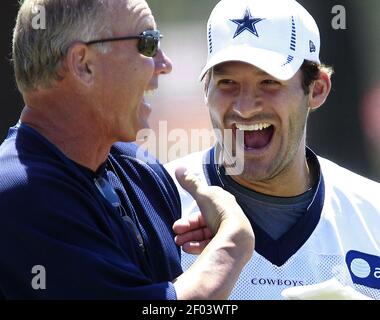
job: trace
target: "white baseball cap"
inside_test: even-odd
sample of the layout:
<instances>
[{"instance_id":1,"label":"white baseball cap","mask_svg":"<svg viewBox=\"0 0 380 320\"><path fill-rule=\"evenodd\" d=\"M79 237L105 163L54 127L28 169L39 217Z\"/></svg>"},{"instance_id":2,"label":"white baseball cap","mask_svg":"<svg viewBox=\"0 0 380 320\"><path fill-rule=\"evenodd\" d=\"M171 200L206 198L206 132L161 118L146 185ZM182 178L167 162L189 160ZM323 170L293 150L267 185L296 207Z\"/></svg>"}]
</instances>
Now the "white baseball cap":
<instances>
[{"instance_id":1,"label":"white baseball cap","mask_svg":"<svg viewBox=\"0 0 380 320\"><path fill-rule=\"evenodd\" d=\"M218 64L228 61L240 61L252 64L278 79L285 80L292 78L301 66L305 59L319 63L320 37L318 27L312 16L297 2L293 0L221 0L212 11L208 21L207 28L208 55L207 62L200 75L201 80L208 70Z\"/></svg>"}]
</instances>

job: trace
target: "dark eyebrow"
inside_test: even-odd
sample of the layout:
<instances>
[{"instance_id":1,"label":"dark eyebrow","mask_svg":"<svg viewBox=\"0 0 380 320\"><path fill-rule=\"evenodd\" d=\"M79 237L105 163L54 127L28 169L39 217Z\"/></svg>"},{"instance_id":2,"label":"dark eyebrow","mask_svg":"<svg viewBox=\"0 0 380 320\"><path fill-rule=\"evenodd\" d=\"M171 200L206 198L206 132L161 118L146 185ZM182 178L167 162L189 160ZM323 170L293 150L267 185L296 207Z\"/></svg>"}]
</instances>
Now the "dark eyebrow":
<instances>
[{"instance_id":1,"label":"dark eyebrow","mask_svg":"<svg viewBox=\"0 0 380 320\"><path fill-rule=\"evenodd\" d=\"M215 75L227 75L232 74L225 69L227 68L224 68L221 66L214 66L212 70L212 74Z\"/></svg>"}]
</instances>

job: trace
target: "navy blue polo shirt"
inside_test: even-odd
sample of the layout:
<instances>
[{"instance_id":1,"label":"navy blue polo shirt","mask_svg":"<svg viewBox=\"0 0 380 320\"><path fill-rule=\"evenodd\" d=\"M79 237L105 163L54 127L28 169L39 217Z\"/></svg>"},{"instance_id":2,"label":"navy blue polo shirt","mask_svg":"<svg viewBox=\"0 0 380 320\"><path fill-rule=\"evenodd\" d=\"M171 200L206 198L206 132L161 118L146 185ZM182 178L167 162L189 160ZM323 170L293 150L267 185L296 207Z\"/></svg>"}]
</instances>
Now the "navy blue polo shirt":
<instances>
[{"instance_id":1,"label":"navy blue polo shirt","mask_svg":"<svg viewBox=\"0 0 380 320\"><path fill-rule=\"evenodd\" d=\"M106 162L95 172L81 166L67 158L62 152L36 131L24 124L20 124L10 129L7 137L0 147L0 298L7 299L176 299L176 294L171 280L181 275L180 252L173 240L172 224L180 217L180 202L178 193L172 180L159 163L147 164L135 158L137 146L131 143L118 143L113 146ZM99 176L106 176L118 195L124 211L138 230L145 246L142 250L135 232L110 202L105 199L94 183ZM36 276L44 276L44 288L35 286ZM45 274L35 272L37 267L43 267Z\"/></svg>"}]
</instances>

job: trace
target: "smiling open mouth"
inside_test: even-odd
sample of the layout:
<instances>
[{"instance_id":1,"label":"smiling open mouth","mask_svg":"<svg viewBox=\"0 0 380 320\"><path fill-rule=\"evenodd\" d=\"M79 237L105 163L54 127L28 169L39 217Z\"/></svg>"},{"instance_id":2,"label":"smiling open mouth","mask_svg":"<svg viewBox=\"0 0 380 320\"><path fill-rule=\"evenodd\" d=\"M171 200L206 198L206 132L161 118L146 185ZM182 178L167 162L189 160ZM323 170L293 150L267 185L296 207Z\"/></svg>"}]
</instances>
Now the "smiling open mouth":
<instances>
[{"instance_id":1,"label":"smiling open mouth","mask_svg":"<svg viewBox=\"0 0 380 320\"><path fill-rule=\"evenodd\" d=\"M236 129L244 131L244 145L245 149L250 150L255 150L262 149L268 146L273 138L274 130L274 126L268 123L258 123L254 124L236 124Z\"/></svg>"}]
</instances>

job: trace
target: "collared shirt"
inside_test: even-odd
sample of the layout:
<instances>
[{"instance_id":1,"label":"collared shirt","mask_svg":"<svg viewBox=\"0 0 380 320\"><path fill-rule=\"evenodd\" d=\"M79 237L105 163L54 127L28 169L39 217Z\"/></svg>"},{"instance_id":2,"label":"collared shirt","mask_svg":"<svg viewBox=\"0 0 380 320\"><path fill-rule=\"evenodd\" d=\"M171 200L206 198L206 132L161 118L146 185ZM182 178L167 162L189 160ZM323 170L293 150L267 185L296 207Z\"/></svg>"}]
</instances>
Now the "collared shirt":
<instances>
[{"instance_id":1,"label":"collared shirt","mask_svg":"<svg viewBox=\"0 0 380 320\"><path fill-rule=\"evenodd\" d=\"M20 124L10 129L8 136L0 147L0 269L0 297L8 299L175 299L176 295L172 280L181 274L180 253L173 240L172 224L180 217L180 206L178 193L172 180L159 163L147 165L135 157L137 147L133 144L119 143L113 146L107 159L118 172L113 172L103 164L96 173L82 167L66 157L62 152L36 131L24 124ZM110 203L104 198L94 182L94 178L109 173L112 177L109 182L117 191L126 213L133 218L143 239L146 252L142 251L135 233ZM31 272L36 265L45 269L46 288L42 290L33 287L33 277L39 276Z\"/></svg>"}]
</instances>

